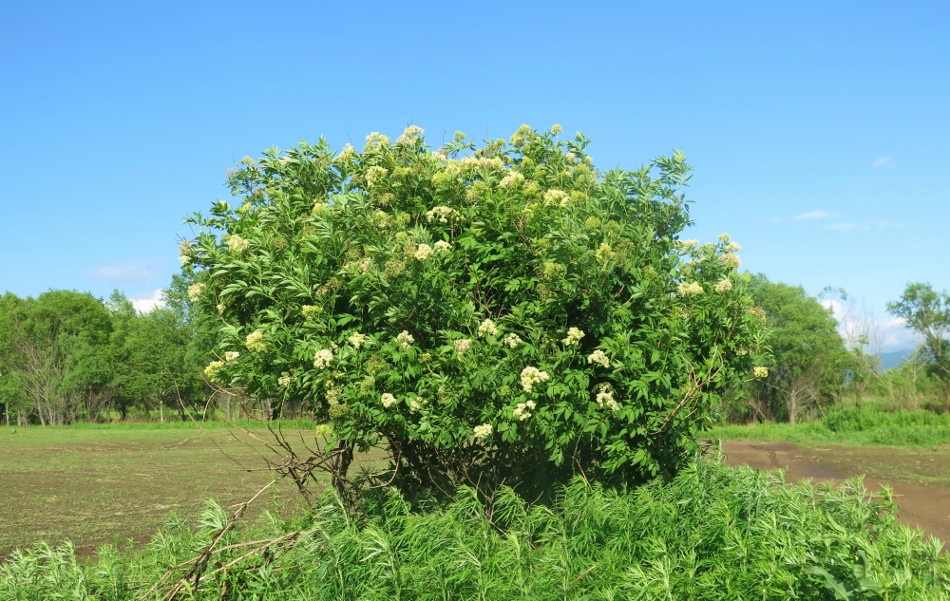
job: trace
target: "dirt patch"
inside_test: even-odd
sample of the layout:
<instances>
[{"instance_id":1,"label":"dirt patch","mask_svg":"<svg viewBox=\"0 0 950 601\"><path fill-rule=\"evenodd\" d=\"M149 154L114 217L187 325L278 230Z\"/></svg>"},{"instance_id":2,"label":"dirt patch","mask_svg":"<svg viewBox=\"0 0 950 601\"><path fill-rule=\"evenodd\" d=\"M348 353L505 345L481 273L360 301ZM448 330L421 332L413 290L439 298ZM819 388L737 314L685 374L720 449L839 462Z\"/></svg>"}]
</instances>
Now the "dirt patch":
<instances>
[{"instance_id":1,"label":"dirt patch","mask_svg":"<svg viewBox=\"0 0 950 601\"><path fill-rule=\"evenodd\" d=\"M898 521L912 527L920 528L925 534L950 542L950 470L950 457L945 450L937 451L882 448L865 448L833 446L829 445L807 448L784 442L761 442L741 440L721 441L727 465L747 465L765 470L785 469L787 479L794 482L807 478L817 481L840 481L858 475L865 475L865 485L870 492L877 492L883 484L893 489L895 501L898 505Z\"/></svg>"}]
</instances>

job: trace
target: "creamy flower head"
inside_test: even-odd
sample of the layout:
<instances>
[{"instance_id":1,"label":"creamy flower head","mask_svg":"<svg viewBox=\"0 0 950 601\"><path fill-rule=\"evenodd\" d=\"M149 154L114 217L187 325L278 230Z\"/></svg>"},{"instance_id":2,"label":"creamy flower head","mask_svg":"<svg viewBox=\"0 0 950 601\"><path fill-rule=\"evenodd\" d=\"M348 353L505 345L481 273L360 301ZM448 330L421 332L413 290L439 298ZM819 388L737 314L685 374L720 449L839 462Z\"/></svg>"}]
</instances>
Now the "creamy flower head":
<instances>
[{"instance_id":1,"label":"creamy flower head","mask_svg":"<svg viewBox=\"0 0 950 601\"><path fill-rule=\"evenodd\" d=\"M438 206L433 208L426 213L427 220L431 222L435 219L441 223L448 223L449 219L457 216L457 212L449 206Z\"/></svg>"},{"instance_id":2,"label":"creamy flower head","mask_svg":"<svg viewBox=\"0 0 950 601\"><path fill-rule=\"evenodd\" d=\"M264 340L263 331L259 330L256 330L246 336L245 345L247 349L253 352L258 352L262 351L266 348L266 344Z\"/></svg>"},{"instance_id":3,"label":"creamy flower head","mask_svg":"<svg viewBox=\"0 0 950 601\"><path fill-rule=\"evenodd\" d=\"M738 268L741 264L741 260L738 255L734 252L729 252L721 257L723 264L730 268L734 269Z\"/></svg>"},{"instance_id":4,"label":"creamy flower head","mask_svg":"<svg viewBox=\"0 0 950 601\"><path fill-rule=\"evenodd\" d=\"M715 291L719 293L724 293L730 291L732 288L732 282L728 279L722 279L715 287Z\"/></svg>"},{"instance_id":5,"label":"creamy flower head","mask_svg":"<svg viewBox=\"0 0 950 601\"><path fill-rule=\"evenodd\" d=\"M313 364L315 368L321 369L325 369L329 367L334 357L331 349L321 349L316 351Z\"/></svg>"},{"instance_id":6,"label":"creamy flower head","mask_svg":"<svg viewBox=\"0 0 950 601\"><path fill-rule=\"evenodd\" d=\"M493 429L493 425L486 423L473 427L473 435L476 440L483 440L487 438L492 435Z\"/></svg>"},{"instance_id":7,"label":"creamy flower head","mask_svg":"<svg viewBox=\"0 0 950 601\"><path fill-rule=\"evenodd\" d=\"M409 407L411 413L416 413L427 404L427 400L420 396L409 399Z\"/></svg>"},{"instance_id":8,"label":"creamy flower head","mask_svg":"<svg viewBox=\"0 0 950 601\"><path fill-rule=\"evenodd\" d=\"M520 172L515 171L511 171L499 181L499 186L504 189L510 190L523 185L525 178Z\"/></svg>"},{"instance_id":9,"label":"creamy flower head","mask_svg":"<svg viewBox=\"0 0 950 601\"><path fill-rule=\"evenodd\" d=\"M563 132L563 127L559 124L554 124L551 128L551 133L555 135L558 135Z\"/></svg>"},{"instance_id":10,"label":"creamy flower head","mask_svg":"<svg viewBox=\"0 0 950 601\"><path fill-rule=\"evenodd\" d=\"M239 358L240 356L240 352L236 351L227 351L225 354L225 361L227 362L231 362Z\"/></svg>"},{"instance_id":11,"label":"creamy flower head","mask_svg":"<svg viewBox=\"0 0 950 601\"><path fill-rule=\"evenodd\" d=\"M396 337L396 341L400 344L400 350L404 351L410 348L414 342L414 337L406 331L408 330L404 330Z\"/></svg>"},{"instance_id":12,"label":"creamy flower head","mask_svg":"<svg viewBox=\"0 0 950 601\"><path fill-rule=\"evenodd\" d=\"M741 250L741 246L738 244L734 242L729 242L725 247L726 250L730 252L737 252Z\"/></svg>"},{"instance_id":13,"label":"creamy flower head","mask_svg":"<svg viewBox=\"0 0 950 601\"><path fill-rule=\"evenodd\" d=\"M608 409L613 412L618 411L620 408L619 404L613 397L613 391L602 391L597 393L595 399L599 407Z\"/></svg>"},{"instance_id":14,"label":"creamy flower head","mask_svg":"<svg viewBox=\"0 0 950 601\"><path fill-rule=\"evenodd\" d=\"M610 367L609 359L606 355L601 349L596 350L587 357L587 364L598 364L606 368Z\"/></svg>"},{"instance_id":15,"label":"creamy flower head","mask_svg":"<svg viewBox=\"0 0 950 601\"><path fill-rule=\"evenodd\" d=\"M183 266L189 264L192 258L188 255L183 254L179 256L180 261Z\"/></svg>"},{"instance_id":16,"label":"creamy flower head","mask_svg":"<svg viewBox=\"0 0 950 601\"><path fill-rule=\"evenodd\" d=\"M365 175L366 181L370 188L376 187L384 181L389 172L385 167L377 166L372 166L367 171Z\"/></svg>"},{"instance_id":17,"label":"creamy flower head","mask_svg":"<svg viewBox=\"0 0 950 601\"><path fill-rule=\"evenodd\" d=\"M235 252L242 252L246 250L249 246L248 240L244 239L240 236L236 234L228 235L227 241L227 245L230 251Z\"/></svg>"},{"instance_id":18,"label":"creamy flower head","mask_svg":"<svg viewBox=\"0 0 950 601\"><path fill-rule=\"evenodd\" d=\"M472 339L459 339L454 341L453 346L456 353L458 359L462 359L464 355L470 348L472 344Z\"/></svg>"},{"instance_id":19,"label":"creamy flower head","mask_svg":"<svg viewBox=\"0 0 950 601\"><path fill-rule=\"evenodd\" d=\"M452 247L451 244L443 240L439 240L434 243L434 248L436 252L442 253L446 253L450 251Z\"/></svg>"},{"instance_id":20,"label":"creamy flower head","mask_svg":"<svg viewBox=\"0 0 950 601\"><path fill-rule=\"evenodd\" d=\"M522 343L522 339L516 334L512 332L507 335L504 340L504 343L508 346L513 349L520 345Z\"/></svg>"},{"instance_id":21,"label":"creamy flower head","mask_svg":"<svg viewBox=\"0 0 950 601\"><path fill-rule=\"evenodd\" d=\"M532 415L531 411L535 409L536 403L531 400L517 404L512 416L520 421L524 421L531 417Z\"/></svg>"},{"instance_id":22,"label":"creamy flower head","mask_svg":"<svg viewBox=\"0 0 950 601\"><path fill-rule=\"evenodd\" d=\"M371 150L381 146L390 146L390 138L377 132L371 132L366 138L366 143L365 150Z\"/></svg>"},{"instance_id":23,"label":"creamy flower head","mask_svg":"<svg viewBox=\"0 0 950 601\"><path fill-rule=\"evenodd\" d=\"M542 371L535 367L530 366L523 369L520 375L521 384L524 390L529 393L533 391L533 386L541 382L549 380L549 376L546 372Z\"/></svg>"},{"instance_id":24,"label":"creamy flower head","mask_svg":"<svg viewBox=\"0 0 950 601\"><path fill-rule=\"evenodd\" d=\"M487 336L495 336L499 333L496 324L490 319L485 319L480 323L478 330L478 334L479 338L483 338Z\"/></svg>"},{"instance_id":25,"label":"creamy flower head","mask_svg":"<svg viewBox=\"0 0 950 601\"><path fill-rule=\"evenodd\" d=\"M432 255L433 251L432 247L426 244L419 244L414 253L413 257L420 262L424 262Z\"/></svg>"},{"instance_id":26,"label":"creamy flower head","mask_svg":"<svg viewBox=\"0 0 950 601\"><path fill-rule=\"evenodd\" d=\"M559 206L563 207L567 205L569 201L569 197L567 193L558 189L550 189L545 192L544 197L545 204L548 206Z\"/></svg>"},{"instance_id":27,"label":"creamy flower head","mask_svg":"<svg viewBox=\"0 0 950 601\"><path fill-rule=\"evenodd\" d=\"M682 240L677 242L677 246L683 249L688 250L698 245L698 240L694 239L688 239L686 240Z\"/></svg>"},{"instance_id":28,"label":"creamy flower head","mask_svg":"<svg viewBox=\"0 0 950 601\"><path fill-rule=\"evenodd\" d=\"M704 294L704 291L701 285L695 282L682 282L678 284L677 293L681 296L692 296Z\"/></svg>"},{"instance_id":29,"label":"creamy flower head","mask_svg":"<svg viewBox=\"0 0 950 601\"><path fill-rule=\"evenodd\" d=\"M415 138L421 137L424 133L423 129L415 125L409 125L404 131L402 135L397 138L396 143L401 144L409 143L413 142Z\"/></svg>"},{"instance_id":30,"label":"creamy flower head","mask_svg":"<svg viewBox=\"0 0 950 601\"><path fill-rule=\"evenodd\" d=\"M721 243L727 243L730 241L730 237L727 233L723 233L718 237L718 241Z\"/></svg>"},{"instance_id":31,"label":"creamy flower head","mask_svg":"<svg viewBox=\"0 0 950 601\"><path fill-rule=\"evenodd\" d=\"M349 143L347 143L342 150L336 159L341 162L349 162L356 158L357 153L354 147Z\"/></svg>"},{"instance_id":32,"label":"creamy flower head","mask_svg":"<svg viewBox=\"0 0 950 601\"><path fill-rule=\"evenodd\" d=\"M576 327L572 327L568 329L566 338L562 340L562 343L567 346L572 346L577 344L585 335L583 331Z\"/></svg>"},{"instance_id":33,"label":"creamy flower head","mask_svg":"<svg viewBox=\"0 0 950 601\"><path fill-rule=\"evenodd\" d=\"M366 342L367 338L363 333L355 332L349 336L347 340L354 348L358 349L362 347Z\"/></svg>"},{"instance_id":34,"label":"creamy flower head","mask_svg":"<svg viewBox=\"0 0 950 601\"><path fill-rule=\"evenodd\" d=\"M768 377L768 367L757 366L759 367L754 367L753 372L753 376L757 379L763 379Z\"/></svg>"},{"instance_id":35,"label":"creamy flower head","mask_svg":"<svg viewBox=\"0 0 950 601\"><path fill-rule=\"evenodd\" d=\"M389 408L397 402L396 398L393 394L389 393L383 393L381 396L381 402L384 408Z\"/></svg>"},{"instance_id":36,"label":"creamy flower head","mask_svg":"<svg viewBox=\"0 0 950 601\"><path fill-rule=\"evenodd\" d=\"M281 372L281 376L278 379L278 385L284 388L289 388L294 379L289 372Z\"/></svg>"},{"instance_id":37,"label":"creamy flower head","mask_svg":"<svg viewBox=\"0 0 950 601\"><path fill-rule=\"evenodd\" d=\"M187 293L189 298L192 302L196 302L201 296L204 292L207 286L203 283L196 283L188 288Z\"/></svg>"},{"instance_id":38,"label":"creamy flower head","mask_svg":"<svg viewBox=\"0 0 950 601\"><path fill-rule=\"evenodd\" d=\"M221 361L212 361L204 368L204 374L211 380L215 382L218 371L225 366L225 362Z\"/></svg>"}]
</instances>

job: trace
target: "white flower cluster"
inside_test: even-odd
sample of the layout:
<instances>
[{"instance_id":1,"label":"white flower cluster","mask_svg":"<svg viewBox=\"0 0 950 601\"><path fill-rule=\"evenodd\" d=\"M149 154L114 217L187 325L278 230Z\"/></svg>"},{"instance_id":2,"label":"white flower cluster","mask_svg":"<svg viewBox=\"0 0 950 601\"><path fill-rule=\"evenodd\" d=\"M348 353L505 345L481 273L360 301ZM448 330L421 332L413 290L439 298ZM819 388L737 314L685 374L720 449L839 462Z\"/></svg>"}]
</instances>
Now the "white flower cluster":
<instances>
[{"instance_id":1,"label":"white flower cluster","mask_svg":"<svg viewBox=\"0 0 950 601\"><path fill-rule=\"evenodd\" d=\"M409 125L404 131L402 135L397 138L396 143L399 144L407 144L413 142L415 138L420 137L424 134L424 130L416 125Z\"/></svg>"},{"instance_id":2,"label":"white flower cluster","mask_svg":"<svg viewBox=\"0 0 950 601\"><path fill-rule=\"evenodd\" d=\"M726 250L730 252L737 252L741 250L741 246L738 244L734 242L729 242L725 247Z\"/></svg>"},{"instance_id":3,"label":"white flower cluster","mask_svg":"<svg viewBox=\"0 0 950 601\"><path fill-rule=\"evenodd\" d=\"M575 327L570 327L567 333L567 337L561 341L565 346L572 346L577 344L585 335L583 331Z\"/></svg>"},{"instance_id":4,"label":"white flower cluster","mask_svg":"<svg viewBox=\"0 0 950 601\"><path fill-rule=\"evenodd\" d=\"M411 347L414 342L414 337L405 330L404 330L396 337L396 341L400 344L400 350L405 351Z\"/></svg>"},{"instance_id":5,"label":"white flower cluster","mask_svg":"<svg viewBox=\"0 0 950 601\"><path fill-rule=\"evenodd\" d=\"M499 184L500 187L505 189L510 190L522 185L525 180L524 176L519 172L515 171L511 171L509 174L502 178Z\"/></svg>"},{"instance_id":6,"label":"white flower cluster","mask_svg":"<svg viewBox=\"0 0 950 601\"><path fill-rule=\"evenodd\" d=\"M518 404L513 412L513 417L520 421L524 421L531 417L531 411L535 409L536 403L530 400Z\"/></svg>"},{"instance_id":7,"label":"white flower cluster","mask_svg":"<svg viewBox=\"0 0 950 601\"><path fill-rule=\"evenodd\" d=\"M461 360L464 355L470 348L472 344L472 339L459 339L454 341L453 345L458 359Z\"/></svg>"},{"instance_id":8,"label":"white flower cluster","mask_svg":"<svg viewBox=\"0 0 950 601\"><path fill-rule=\"evenodd\" d=\"M695 282L687 283L682 281L678 286L677 291L680 296L693 296L703 294L704 291L701 285Z\"/></svg>"},{"instance_id":9,"label":"white flower cluster","mask_svg":"<svg viewBox=\"0 0 950 601\"><path fill-rule=\"evenodd\" d=\"M501 158L496 157L492 158L486 157L473 157L464 157L459 163L460 167L470 169L474 169L486 171L489 170L499 170L504 167L504 163Z\"/></svg>"},{"instance_id":10,"label":"white flower cluster","mask_svg":"<svg viewBox=\"0 0 950 601\"><path fill-rule=\"evenodd\" d=\"M227 241L227 245L230 251L235 252L242 252L246 250L249 246L249 241L235 234L233 234L228 236Z\"/></svg>"},{"instance_id":11,"label":"white flower cluster","mask_svg":"<svg viewBox=\"0 0 950 601\"><path fill-rule=\"evenodd\" d=\"M738 268L741 264L741 260L738 255L734 252L729 252L721 257L723 264L730 268L734 269Z\"/></svg>"},{"instance_id":12,"label":"white flower cluster","mask_svg":"<svg viewBox=\"0 0 950 601\"><path fill-rule=\"evenodd\" d=\"M236 351L227 351L225 354L225 361L227 362L231 362L239 358L240 356L240 352Z\"/></svg>"},{"instance_id":13,"label":"white flower cluster","mask_svg":"<svg viewBox=\"0 0 950 601\"><path fill-rule=\"evenodd\" d=\"M513 349L522 343L522 339L518 335L514 333L510 333L504 338L504 343Z\"/></svg>"},{"instance_id":14,"label":"white flower cluster","mask_svg":"<svg viewBox=\"0 0 950 601\"><path fill-rule=\"evenodd\" d=\"M473 435L476 440L483 440L487 438L492 435L493 429L492 425L487 423L486 423L473 427Z\"/></svg>"},{"instance_id":15,"label":"white flower cluster","mask_svg":"<svg viewBox=\"0 0 950 601\"><path fill-rule=\"evenodd\" d=\"M253 352L258 352L262 351L266 348L266 344L264 340L263 333L261 330L256 330L246 336L245 345L247 349Z\"/></svg>"},{"instance_id":16,"label":"white flower cluster","mask_svg":"<svg viewBox=\"0 0 950 601\"><path fill-rule=\"evenodd\" d=\"M409 402L410 412L415 413L419 411L423 407L427 404L427 400L420 396L416 396L418 397L411 398Z\"/></svg>"},{"instance_id":17,"label":"white flower cluster","mask_svg":"<svg viewBox=\"0 0 950 601\"><path fill-rule=\"evenodd\" d=\"M435 251L442 253L446 253L450 251L452 247L451 244L443 240L439 240L434 243Z\"/></svg>"},{"instance_id":18,"label":"white flower cluster","mask_svg":"<svg viewBox=\"0 0 950 601\"><path fill-rule=\"evenodd\" d=\"M358 349L362 347L366 342L367 338L363 333L355 332L348 337L348 341L354 348Z\"/></svg>"},{"instance_id":19,"label":"white flower cluster","mask_svg":"<svg viewBox=\"0 0 950 601\"><path fill-rule=\"evenodd\" d=\"M427 220L430 222L437 220L441 223L448 223L449 218L457 217L457 212L449 206L438 206L429 210L426 214Z\"/></svg>"},{"instance_id":20,"label":"white flower cluster","mask_svg":"<svg viewBox=\"0 0 950 601\"><path fill-rule=\"evenodd\" d=\"M754 367L753 374L756 379L763 379L768 377L768 368L759 366L760 367Z\"/></svg>"},{"instance_id":21,"label":"white flower cluster","mask_svg":"<svg viewBox=\"0 0 950 601\"><path fill-rule=\"evenodd\" d=\"M355 148L348 142L344 147L341 152L337 157L337 161L342 162L349 162L355 159L357 154Z\"/></svg>"},{"instance_id":22,"label":"white flower cluster","mask_svg":"<svg viewBox=\"0 0 950 601\"><path fill-rule=\"evenodd\" d=\"M431 255L433 251L432 247L426 244L419 244L416 250L413 255L415 259L421 262L425 262Z\"/></svg>"},{"instance_id":23,"label":"white flower cluster","mask_svg":"<svg viewBox=\"0 0 950 601\"><path fill-rule=\"evenodd\" d=\"M290 373L285 371L281 373L281 375L278 379L278 385L284 388L288 388L294 380Z\"/></svg>"},{"instance_id":24,"label":"white flower cluster","mask_svg":"<svg viewBox=\"0 0 950 601\"><path fill-rule=\"evenodd\" d=\"M371 150L380 146L390 146L390 138L377 132L371 132L366 138L366 144L363 150Z\"/></svg>"},{"instance_id":25,"label":"white flower cluster","mask_svg":"<svg viewBox=\"0 0 950 601\"><path fill-rule=\"evenodd\" d=\"M520 376L521 383L524 390L529 393L533 391L533 386L538 383L549 380L549 376L546 372L538 370L538 368L530 366L523 369Z\"/></svg>"},{"instance_id":26,"label":"white flower cluster","mask_svg":"<svg viewBox=\"0 0 950 601\"><path fill-rule=\"evenodd\" d=\"M559 206L563 207L567 205L569 201L569 197L567 193L558 189L550 189L544 193L544 201L547 206Z\"/></svg>"},{"instance_id":27,"label":"white flower cluster","mask_svg":"<svg viewBox=\"0 0 950 601\"><path fill-rule=\"evenodd\" d=\"M593 352L592 354L587 357L587 364L598 364L606 368L608 368L610 365L609 359L603 351L598 349Z\"/></svg>"},{"instance_id":28,"label":"white flower cluster","mask_svg":"<svg viewBox=\"0 0 950 601\"><path fill-rule=\"evenodd\" d=\"M613 391L605 391L597 392L596 399L597 404L602 408L606 408L612 411L618 411L620 407L616 400L613 397Z\"/></svg>"},{"instance_id":29,"label":"white flower cluster","mask_svg":"<svg viewBox=\"0 0 950 601\"><path fill-rule=\"evenodd\" d=\"M192 302L196 302L200 297L203 293L207 286L203 283L196 283L188 288L187 293L189 298Z\"/></svg>"},{"instance_id":30,"label":"white flower cluster","mask_svg":"<svg viewBox=\"0 0 950 601\"><path fill-rule=\"evenodd\" d=\"M383 393L381 396L381 402L384 408L389 408L397 402L396 397L390 393Z\"/></svg>"},{"instance_id":31,"label":"white flower cluster","mask_svg":"<svg viewBox=\"0 0 950 601\"><path fill-rule=\"evenodd\" d=\"M225 366L225 361L211 361L204 370L204 373L210 380L215 381L216 377L218 371Z\"/></svg>"},{"instance_id":32,"label":"white flower cluster","mask_svg":"<svg viewBox=\"0 0 950 601\"><path fill-rule=\"evenodd\" d=\"M365 175L366 181L369 187L374 187L380 184L388 174L388 170L386 168L379 166L372 166L367 171Z\"/></svg>"},{"instance_id":33,"label":"white flower cluster","mask_svg":"<svg viewBox=\"0 0 950 601\"><path fill-rule=\"evenodd\" d=\"M689 239L687 240L682 240L677 242L676 244L680 249L688 250L698 245L698 240L694 239Z\"/></svg>"},{"instance_id":34,"label":"white flower cluster","mask_svg":"<svg viewBox=\"0 0 950 601\"><path fill-rule=\"evenodd\" d=\"M496 324L490 318L486 318L486 319L482 321L478 329L478 337L483 338L487 336L495 336L499 333Z\"/></svg>"},{"instance_id":35,"label":"white flower cluster","mask_svg":"<svg viewBox=\"0 0 950 601\"><path fill-rule=\"evenodd\" d=\"M316 351L313 364L315 368L321 369L325 369L329 367L334 357L331 349L321 349Z\"/></svg>"},{"instance_id":36,"label":"white flower cluster","mask_svg":"<svg viewBox=\"0 0 950 601\"><path fill-rule=\"evenodd\" d=\"M715 291L719 293L724 293L730 291L732 288L732 282L728 279L722 279L715 287Z\"/></svg>"}]
</instances>

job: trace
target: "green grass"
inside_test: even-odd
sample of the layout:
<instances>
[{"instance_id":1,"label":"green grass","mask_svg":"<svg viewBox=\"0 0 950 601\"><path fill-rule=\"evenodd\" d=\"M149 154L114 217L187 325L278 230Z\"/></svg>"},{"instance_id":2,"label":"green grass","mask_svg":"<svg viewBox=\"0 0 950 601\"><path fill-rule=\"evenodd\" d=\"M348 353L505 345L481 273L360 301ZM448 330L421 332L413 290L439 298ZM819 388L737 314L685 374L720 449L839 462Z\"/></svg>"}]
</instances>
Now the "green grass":
<instances>
[{"instance_id":1,"label":"green grass","mask_svg":"<svg viewBox=\"0 0 950 601\"><path fill-rule=\"evenodd\" d=\"M848 408L832 412L820 420L792 425L785 423L762 423L755 425L727 425L715 427L705 433L707 437L725 439L747 439L763 441L786 441L801 445L836 444L855 446L921 448L938 449L950 444L950 414L937 414L924 410L891 412L872 409Z\"/></svg>"},{"instance_id":2,"label":"green grass","mask_svg":"<svg viewBox=\"0 0 950 601\"><path fill-rule=\"evenodd\" d=\"M397 496L381 496L353 516L329 498L295 523L266 518L249 530L234 529L212 544L227 519L221 507L208 504L195 528L174 521L141 550L125 554L109 547L101 550L98 563L80 564L69 546L40 545L20 553L0 568L0 599L69 599L132 600L159 584L148 599L157 599L170 591L206 548L211 556L199 579L192 575L182 598L285 600L411 599L415 600L604 599L843 599L950 600L950 557L939 554L940 544L894 522L894 506L887 498L870 500L858 480L837 488L785 484L781 476L699 459L669 483L657 482L625 492L590 488L580 480L561 490L553 506L529 506L510 491L502 492L489 510L470 491L462 490L456 503L419 513ZM262 539L285 539L264 549Z\"/></svg>"}]
</instances>

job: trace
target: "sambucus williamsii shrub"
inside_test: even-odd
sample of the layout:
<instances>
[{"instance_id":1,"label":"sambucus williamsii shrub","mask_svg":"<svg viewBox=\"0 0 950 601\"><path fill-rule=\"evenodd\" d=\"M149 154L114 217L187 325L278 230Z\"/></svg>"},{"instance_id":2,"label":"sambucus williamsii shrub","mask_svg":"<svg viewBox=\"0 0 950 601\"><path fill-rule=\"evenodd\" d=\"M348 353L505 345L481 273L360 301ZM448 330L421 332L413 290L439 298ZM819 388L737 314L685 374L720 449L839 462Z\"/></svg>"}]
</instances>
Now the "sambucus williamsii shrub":
<instances>
[{"instance_id":1,"label":"sambucus williamsii shrub","mask_svg":"<svg viewBox=\"0 0 950 601\"><path fill-rule=\"evenodd\" d=\"M208 217L194 216L203 232L182 246L183 268L198 280L189 292L202 309L220 316L220 355L205 371L212 380L240 385L256 397L305 402L344 451L383 443L392 451L392 482L406 492L421 489L450 495L458 484L470 484L487 494L506 483L529 497L577 474L605 482L632 482L676 470L693 449L696 432L712 420L721 395L751 373L760 331L739 267L738 246L725 235L710 245L678 240L689 219L684 191L689 169L678 151L636 171L600 171L592 165L583 135L561 142L559 125L544 133L523 126L507 141L495 140L478 149L461 134L435 152L425 145L422 129L411 125L395 142L375 132L360 153L348 144L338 155L323 141L286 151L268 150L258 162L246 157L228 176L238 207L219 200Z\"/></svg>"}]
</instances>

